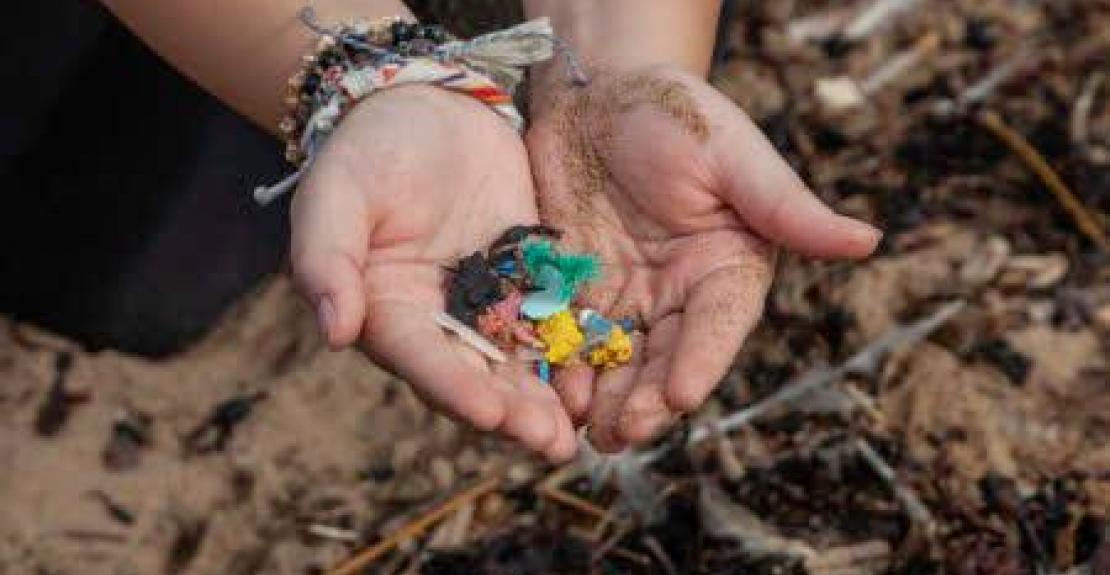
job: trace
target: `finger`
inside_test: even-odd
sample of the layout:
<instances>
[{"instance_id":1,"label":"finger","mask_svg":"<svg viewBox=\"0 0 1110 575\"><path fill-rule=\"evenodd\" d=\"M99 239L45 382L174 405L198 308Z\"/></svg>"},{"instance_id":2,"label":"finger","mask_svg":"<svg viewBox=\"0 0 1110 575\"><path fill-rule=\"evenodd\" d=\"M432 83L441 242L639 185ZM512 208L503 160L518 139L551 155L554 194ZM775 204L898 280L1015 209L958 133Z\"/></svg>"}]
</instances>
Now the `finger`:
<instances>
[{"instance_id":1,"label":"finger","mask_svg":"<svg viewBox=\"0 0 1110 575\"><path fill-rule=\"evenodd\" d=\"M812 193L753 123L743 114L732 112L736 119L716 132L712 152L726 200L746 223L762 236L806 256L856 258L865 257L875 251L882 234L869 224L834 213Z\"/></svg>"},{"instance_id":2,"label":"finger","mask_svg":"<svg viewBox=\"0 0 1110 575\"><path fill-rule=\"evenodd\" d=\"M552 443L544 452L545 457L554 464L561 464L570 461L576 453L577 449L577 435L575 431L574 426L569 417L564 412L561 417L556 417L557 429L556 439Z\"/></svg>"},{"instance_id":3,"label":"finger","mask_svg":"<svg viewBox=\"0 0 1110 575\"><path fill-rule=\"evenodd\" d=\"M696 410L725 375L742 343L761 316L765 298L771 283L772 272L770 259L750 258L751 264L730 266L713 272L691 290L682 315L681 329L673 349L673 356L666 384L666 403L675 411L686 413Z\"/></svg>"},{"instance_id":4,"label":"finger","mask_svg":"<svg viewBox=\"0 0 1110 575\"><path fill-rule=\"evenodd\" d=\"M661 430L677 419L679 414L669 406L666 400L666 384L669 367L673 357L673 350L681 330L681 316L673 313L657 321L648 333L644 352L647 364L638 376L637 384L626 399L622 410L619 433L625 442L636 445L646 443L656 436Z\"/></svg>"},{"instance_id":5,"label":"finger","mask_svg":"<svg viewBox=\"0 0 1110 575\"><path fill-rule=\"evenodd\" d=\"M559 418L567 418L558 398L553 391L542 384L530 371L529 367L523 363L509 362L495 366L496 379L493 384L507 409L502 425L497 430L503 434L519 442L529 449L543 454L559 440L560 427Z\"/></svg>"},{"instance_id":6,"label":"finger","mask_svg":"<svg viewBox=\"0 0 1110 575\"><path fill-rule=\"evenodd\" d=\"M595 369L585 364L574 364L557 371L554 375L552 383L553 389L557 392L568 415L574 423L583 422L587 415L593 391L595 376Z\"/></svg>"},{"instance_id":7,"label":"finger","mask_svg":"<svg viewBox=\"0 0 1110 575\"><path fill-rule=\"evenodd\" d=\"M474 357L476 352L463 348L461 343L451 340L434 321L432 312L398 303L390 305L378 305L373 308L366 325L364 340L370 354L380 363L410 383L421 398L435 409L443 411L482 430L491 431L504 427L507 413L506 393L497 387L498 377L489 371L480 357Z\"/></svg>"},{"instance_id":8,"label":"finger","mask_svg":"<svg viewBox=\"0 0 1110 575\"><path fill-rule=\"evenodd\" d=\"M355 190L357 183L352 181L345 170L332 163L330 157L324 157L310 174L294 197L292 212L292 244L291 253L293 276L300 289L316 308L321 335L333 349L351 345L359 335L365 314L365 292L363 284L363 274L371 222L366 204Z\"/></svg>"},{"instance_id":9,"label":"finger","mask_svg":"<svg viewBox=\"0 0 1110 575\"><path fill-rule=\"evenodd\" d=\"M619 431L620 417L624 402L633 388L639 369L634 366L624 366L600 374L597 378L597 388L590 408L587 438L597 451L610 454L622 451L627 445Z\"/></svg>"},{"instance_id":10,"label":"finger","mask_svg":"<svg viewBox=\"0 0 1110 575\"><path fill-rule=\"evenodd\" d=\"M649 443L678 419L679 414L668 405L665 396L666 385L670 355L665 356L656 356L649 359L647 364L638 376L639 380L624 404L620 421L619 433L622 440L632 445L643 445Z\"/></svg>"},{"instance_id":11,"label":"finger","mask_svg":"<svg viewBox=\"0 0 1110 575\"><path fill-rule=\"evenodd\" d=\"M620 419L625 401L636 384L643 363L643 337L639 334L633 334L633 359L640 358L639 362L603 372L597 376L593 398L589 411L588 439L600 453L615 453L624 449L627 445L620 433Z\"/></svg>"}]
</instances>

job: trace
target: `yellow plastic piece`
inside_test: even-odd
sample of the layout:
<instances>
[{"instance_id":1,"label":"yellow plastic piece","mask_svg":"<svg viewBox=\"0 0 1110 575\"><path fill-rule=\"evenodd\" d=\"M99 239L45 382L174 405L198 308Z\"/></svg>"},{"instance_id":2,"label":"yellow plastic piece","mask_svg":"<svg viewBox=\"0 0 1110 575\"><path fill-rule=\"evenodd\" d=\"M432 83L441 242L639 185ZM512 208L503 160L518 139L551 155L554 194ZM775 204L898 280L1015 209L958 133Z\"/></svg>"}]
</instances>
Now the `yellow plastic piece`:
<instances>
[{"instance_id":1,"label":"yellow plastic piece","mask_svg":"<svg viewBox=\"0 0 1110 575\"><path fill-rule=\"evenodd\" d=\"M552 315L537 324L536 333L546 347L544 355L546 360L553 365L562 365L575 356L578 351L585 343L585 337L570 311L566 310Z\"/></svg>"},{"instance_id":2,"label":"yellow plastic piece","mask_svg":"<svg viewBox=\"0 0 1110 575\"><path fill-rule=\"evenodd\" d=\"M607 341L603 344L597 346L588 353L588 360L591 366L612 369L628 363L632 357L632 342L630 336L620 327L614 326Z\"/></svg>"}]
</instances>

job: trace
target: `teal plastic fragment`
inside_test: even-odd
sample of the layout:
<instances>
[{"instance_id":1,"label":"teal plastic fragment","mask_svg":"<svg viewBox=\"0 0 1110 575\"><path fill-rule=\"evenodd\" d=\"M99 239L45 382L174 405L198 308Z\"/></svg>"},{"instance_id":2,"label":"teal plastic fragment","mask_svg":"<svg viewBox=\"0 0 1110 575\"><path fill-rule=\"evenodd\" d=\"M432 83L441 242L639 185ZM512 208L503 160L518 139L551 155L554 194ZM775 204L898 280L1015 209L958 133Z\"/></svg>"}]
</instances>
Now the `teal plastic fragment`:
<instances>
[{"instance_id":1,"label":"teal plastic fragment","mask_svg":"<svg viewBox=\"0 0 1110 575\"><path fill-rule=\"evenodd\" d=\"M522 248L524 265L527 272L539 286L546 288L550 286L541 282L541 274L545 267L554 267L561 277L560 300L569 303L585 283L600 278L601 272L599 259L593 254L560 254L549 240L539 240L526 242Z\"/></svg>"}]
</instances>

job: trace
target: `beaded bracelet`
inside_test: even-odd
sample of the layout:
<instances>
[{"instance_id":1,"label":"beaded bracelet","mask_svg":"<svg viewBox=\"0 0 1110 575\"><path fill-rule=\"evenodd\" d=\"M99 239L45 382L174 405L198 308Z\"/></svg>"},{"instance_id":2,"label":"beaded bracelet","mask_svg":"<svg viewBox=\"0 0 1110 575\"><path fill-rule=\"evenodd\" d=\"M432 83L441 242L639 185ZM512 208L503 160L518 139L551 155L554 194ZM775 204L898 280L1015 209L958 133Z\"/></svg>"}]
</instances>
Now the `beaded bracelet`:
<instances>
[{"instance_id":1,"label":"beaded bracelet","mask_svg":"<svg viewBox=\"0 0 1110 575\"><path fill-rule=\"evenodd\" d=\"M350 108L370 95L385 88L407 84L430 84L474 98L507 120L518 132L523 129L524 120L513 104L512 96L527 66L550 59L557 49L565 55L574 81L585 84L586 78L573 55L554 35L547 19L540 19L465 41L456 39L439 26L406 22L398 17L346 23L329 30L319 25L311 8L304 8L300 15L301 21L320 36L316 51L304 58L304 66L289 79L285 100L286 114L278 126L286 144L285 157L299 169L276 185L256 188L254 195L257 203L266 204L292 189L312 162L317 152Z\"/></svg>"}]
</instances>

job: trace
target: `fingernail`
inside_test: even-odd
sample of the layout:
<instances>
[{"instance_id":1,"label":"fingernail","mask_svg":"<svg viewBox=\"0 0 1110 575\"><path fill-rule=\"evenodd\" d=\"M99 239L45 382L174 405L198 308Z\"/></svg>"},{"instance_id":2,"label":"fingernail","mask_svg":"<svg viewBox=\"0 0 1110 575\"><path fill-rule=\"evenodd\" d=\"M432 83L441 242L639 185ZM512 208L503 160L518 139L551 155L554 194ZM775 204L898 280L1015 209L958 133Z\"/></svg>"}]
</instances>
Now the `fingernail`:
<instances>
[{"instance_id":1,"label":"fingernail","mask_svg":"<svg viewBox=\"0 0 1110 575\"><path fill-rule=\"evenodd\" d=\"M869 223L858 220L852 220L854 221L858 236L862 243L866 243L870 245L877 245L881 240L883 236L883 231Z\"/></svg>"},{"instance_id":2,"label":"fingernail","mask_svg":"<svg viewBox=\"0 0 1110 575\"><path fill-rule=\"evenodd\" d=\"M318 299L317 304L317 313L318 325L321 336L325 341L330 341L330 336L333 330L336 319L336 310L333 300L328 296L323 296Z\"/></svg>"}]
</instances>

